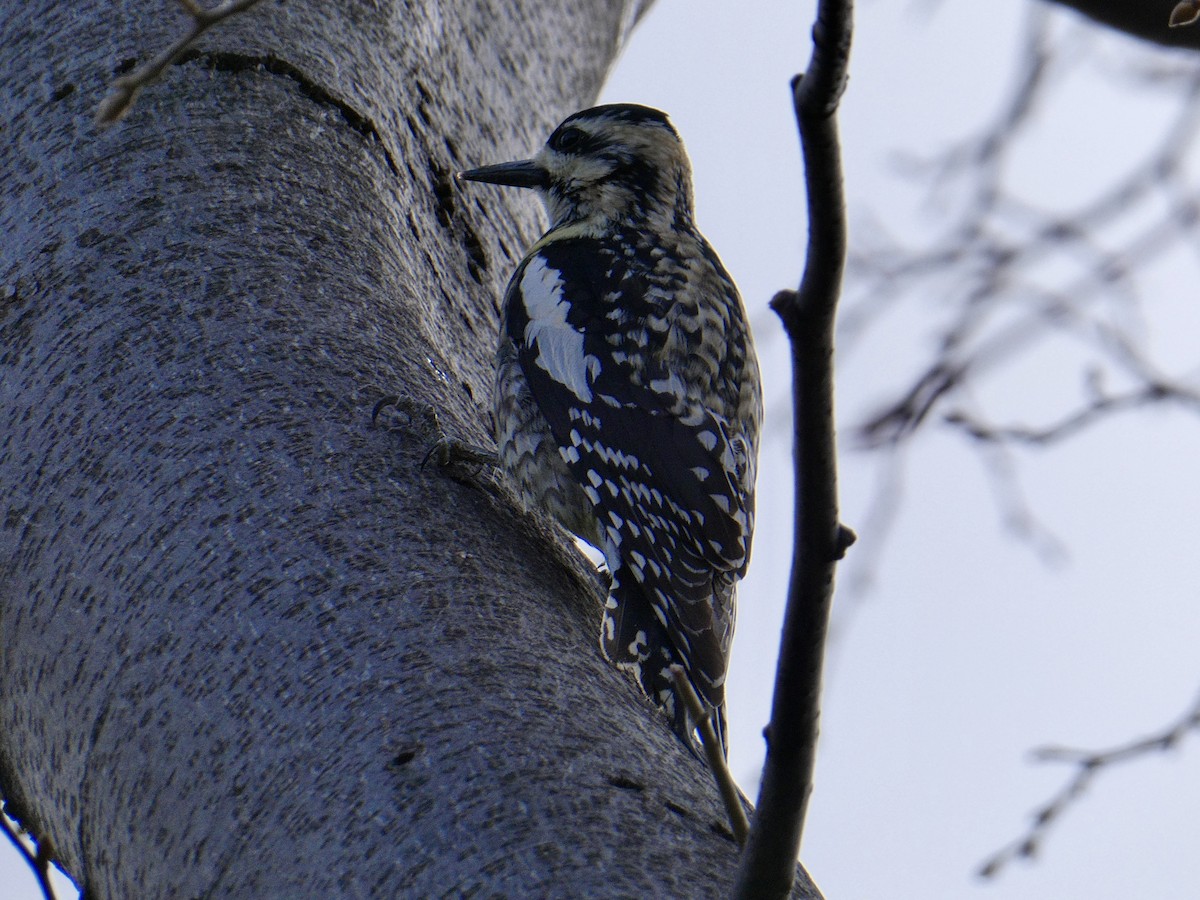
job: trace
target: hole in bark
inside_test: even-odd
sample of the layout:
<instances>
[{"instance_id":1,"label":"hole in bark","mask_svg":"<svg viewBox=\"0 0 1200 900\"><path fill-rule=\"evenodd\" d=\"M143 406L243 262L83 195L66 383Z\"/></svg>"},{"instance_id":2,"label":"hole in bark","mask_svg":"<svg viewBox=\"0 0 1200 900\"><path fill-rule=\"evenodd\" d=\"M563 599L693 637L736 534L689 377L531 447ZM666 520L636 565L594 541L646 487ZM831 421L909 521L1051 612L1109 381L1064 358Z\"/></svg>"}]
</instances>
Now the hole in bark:
<instances>
[{"instance_id":1,"label":"hole in bark","mask_svg":"<svg viewBox=\"0 0 1200 900\"><path fill-rule=\"evenodd\" d=\"M630 777L623 775L610 776L608 780L611 785L618 788L640 792L645 790L645 786Z\"/></svg>"},{"instance_id":2,"label":"hole in bark","mask_svg":"<svg viewBox=\"0 0 1200 900\"><path fill-rule=\"evenodd\" d=\"M395 768L403 767L412 761L422 749L421 745L408 746L397 751L395 755L390 762L390 765Z\"/></svg>"}]
</instances>

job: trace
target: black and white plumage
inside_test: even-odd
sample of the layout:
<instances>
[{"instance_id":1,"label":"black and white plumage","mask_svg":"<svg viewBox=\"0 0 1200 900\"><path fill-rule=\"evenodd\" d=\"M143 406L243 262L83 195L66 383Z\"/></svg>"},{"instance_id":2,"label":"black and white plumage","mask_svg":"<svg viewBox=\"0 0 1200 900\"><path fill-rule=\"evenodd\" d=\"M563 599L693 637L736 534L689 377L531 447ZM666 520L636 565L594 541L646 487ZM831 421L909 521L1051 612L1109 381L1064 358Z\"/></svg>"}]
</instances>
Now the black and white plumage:
<instances>
[{"instance_id":1,"label":"black and white plumage","mask_svg":"<svg viewBox=\"0 0 1200 900\"><path fill-rule=\"evenodd\" d=\"M632 672L648 695L673 715L677 730L691 745L694 724L674 692L668 667L681 664L697 694L714 711L724 745L724 687L735 618L735 585L747 569L754 518L754 490L761 411L759 371L740 296L721 262L693 223L690 163L677 133L663 112L626 103L590 109L565 119L534 159L459 173L463 179L536 189L547 208L551 226L519 265L507 288L496 368L495 418L500 464L527 506L547 510L572 532L601 550L612 578L601 629L602 652L619 667Z\"/></svg>"}]
</instances>

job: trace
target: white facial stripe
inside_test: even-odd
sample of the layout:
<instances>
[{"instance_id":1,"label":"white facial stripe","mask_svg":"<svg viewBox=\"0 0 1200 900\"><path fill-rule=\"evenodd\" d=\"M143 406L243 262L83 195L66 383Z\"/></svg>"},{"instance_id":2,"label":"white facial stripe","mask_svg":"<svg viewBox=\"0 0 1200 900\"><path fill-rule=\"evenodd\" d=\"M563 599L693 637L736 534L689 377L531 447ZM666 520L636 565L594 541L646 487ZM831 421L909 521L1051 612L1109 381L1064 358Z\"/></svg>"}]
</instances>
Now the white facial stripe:
<instances>
[{"instance_id":1,"label":"white facial stripe","mask_svg":"<svg viewBox=\"0 0 1200 900\"><path fill-rule=\"evenodd\" d=\"M591 383L599 373L600 363L596 356L584 353L584 335L566 322L570 305L562 293L563 283L559 272L547 266L543 258L537 254L527 265L522 278L520 290L528 320L524 336L526 344L537 351L536 363L554 379L572 391L581 402L588 403L592 400Z\"/></svg>"}]
</instances>

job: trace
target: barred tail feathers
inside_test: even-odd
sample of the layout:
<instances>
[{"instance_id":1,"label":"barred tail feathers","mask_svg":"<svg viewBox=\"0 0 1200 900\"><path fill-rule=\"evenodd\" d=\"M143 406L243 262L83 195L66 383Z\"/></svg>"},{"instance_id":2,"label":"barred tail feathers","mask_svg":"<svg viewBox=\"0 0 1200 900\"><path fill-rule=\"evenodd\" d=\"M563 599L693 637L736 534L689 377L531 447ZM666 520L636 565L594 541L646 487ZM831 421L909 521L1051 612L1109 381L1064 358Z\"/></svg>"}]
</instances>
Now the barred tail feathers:
<instances>
[{"instance_id":1,"label":"barred tail feathers","mask_svg":"<svg viewBox=\"0 0 1200 900\"><path fill-rule=\"evenodd\" d=\"M699 754L699 746L695 730L698 724L692 717L684 700L677 696L672 671L674 665L682 665L693 688L710 714L724 756L728 746L723 683L715 685L697 676L680 656L666 625L657 617L655 606L645 594L647 589L627 572L617 568L612 574L612 582L603 615L600 642L603 655L617 667L633 675L644 693L672 719L674 730L689 749Z\"/></svg>"}]
</instances>

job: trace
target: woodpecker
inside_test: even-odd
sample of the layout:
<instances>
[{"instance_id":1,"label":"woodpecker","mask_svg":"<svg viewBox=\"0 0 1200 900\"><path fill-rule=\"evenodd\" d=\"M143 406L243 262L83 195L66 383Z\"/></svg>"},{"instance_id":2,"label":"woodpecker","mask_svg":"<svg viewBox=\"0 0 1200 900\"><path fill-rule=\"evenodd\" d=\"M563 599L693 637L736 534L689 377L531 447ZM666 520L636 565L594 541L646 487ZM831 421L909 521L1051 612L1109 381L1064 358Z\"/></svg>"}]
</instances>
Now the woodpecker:
<instances>
[{"instance_id":1,"label":"woodpecker","mask_svg":"<svg viewBox=\"0 0 1200 900\"><path fill-rule=\"evenodd\" d=\"M685 745L696 748L695 723L673 687L670 668L678 663L715 720L723 752L726 746L725 683L735 619L735 587L748 565L754 519L754 494L762 404L758 366L740 295L720 260L694 223L690 160L666 114L643 106L616 103L578 112L560 123L534 158L459 172L458 179L534 189L549 216L549 228L518 265L506 289L495 369L495 429L501 467L526 507L546 510L567 529L602 552L611 580L601 625L601 650L618 668L631 672L647 695L666 710Z\"/></svg>"}]
</instances>

